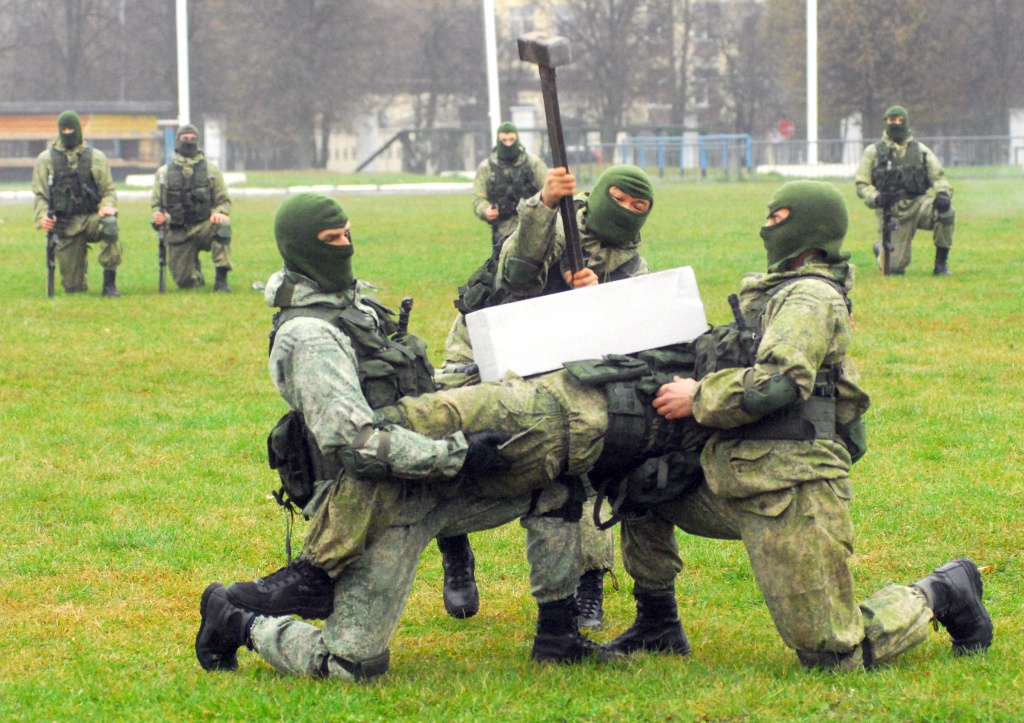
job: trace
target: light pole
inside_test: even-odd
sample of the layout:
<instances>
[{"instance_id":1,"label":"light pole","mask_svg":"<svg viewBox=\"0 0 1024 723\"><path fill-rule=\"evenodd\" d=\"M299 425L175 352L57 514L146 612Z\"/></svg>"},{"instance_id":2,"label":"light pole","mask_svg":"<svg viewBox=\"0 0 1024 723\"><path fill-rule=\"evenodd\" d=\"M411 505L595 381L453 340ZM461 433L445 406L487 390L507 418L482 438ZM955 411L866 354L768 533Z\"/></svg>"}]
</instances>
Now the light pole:
<instances>
[{"instance_id":1,"label":"light pole","mask_svg":"<svg viewBox=\"0 0 1024 723\"><path fill-rule=\"evenodd\" d=\"M813 165L818 164L818 79L817 50L817 0L807 0L806 4L807 26L807 124L808 162Z\"/></svg>"},{"instance_id":2,"label":"light pole","mask_svg":"<svg viewBox=\"0 0 1024 723\"><path fill-rule=\"evenodd\" d=\"M500 99L496 44L496 34L494 10L494 0L483 0L483 7L485 38L485 49L488 86L489 122L492 139L496 137L497 128L501 121Z\"/></svg>"}]
</instances>

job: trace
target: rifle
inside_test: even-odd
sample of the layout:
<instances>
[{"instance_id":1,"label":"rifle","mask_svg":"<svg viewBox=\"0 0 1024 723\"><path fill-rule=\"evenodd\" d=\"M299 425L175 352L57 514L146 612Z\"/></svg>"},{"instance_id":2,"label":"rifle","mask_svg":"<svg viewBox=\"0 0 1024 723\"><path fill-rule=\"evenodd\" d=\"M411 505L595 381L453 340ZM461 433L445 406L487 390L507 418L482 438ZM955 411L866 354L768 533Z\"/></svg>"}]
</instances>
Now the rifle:
<instances>
[{"instance_id":1,"label":"rifle","mask_svg":"<svg viewBox=\"0 0 1024 723\"><path fill-rule=\"evenodd\" d=\"M882 264L883 276L890 276L890 258L894 247L892 241L892 232L898 228L899 224L893 217L893 211L895 206L903 196L902 187L902 172L897 168L893 168L892 155L893 151L890 149L884 172L882 173L881 184L878 189L886 200L882 208L883 215L882 230Z\"/></svg>"},{"instance_id":2,"label":"rifle","mask_svg":"<svg viewBox=\"0 0 1024 723\"><path fill-rule=\"evenodd\" d=\"M410 316L413 305L413 297L404 297L400 303L400 309L397 330L396 334L406 334L408 330Z\"/></svg>"},{"instance_id":3,"label":"rifle","mask_svg":"<svg viewBox=\"0 0 1024 723\"><path fill-rule=\"evenodd\" d=\"M54 210L54 174L50 173L48 179L48 185L47 216L54 220L54 225L47 233L46 263L47 267L47 296L52 298L55 294L55 280L56 250L58 239L58 235L56 231L56 214Z\"/></svg>"},{"instance_id":4,"label":"rifle","mask_svg":"<svg viewBox=\"0 0 1024 723\"><path fill-rule=\"evenodd\" d=\"M157 231L158 237L158 248L159 276L158 289L160 294L166 293L166 268L167 264L166 233L169 220L163 202L163 192L165 181L165 176L161 174L160 183L160 211L164 216L164 222L158 226L154 225Z\"/></svg>"},{"instance_id":5,"label":"rifle","mask_svg":"<svg viewBox=\"0 0 1024 723\"><path fill-rule=\"evenodd\" d=\"M728 296L728 302L734 318L735 325L740 336L740 343L747 357L747 366L751 366L756 362L757 351L760 341L757 331L748 326L742 313L738 295L734 293Z\"/></svg>"}]
</instances>

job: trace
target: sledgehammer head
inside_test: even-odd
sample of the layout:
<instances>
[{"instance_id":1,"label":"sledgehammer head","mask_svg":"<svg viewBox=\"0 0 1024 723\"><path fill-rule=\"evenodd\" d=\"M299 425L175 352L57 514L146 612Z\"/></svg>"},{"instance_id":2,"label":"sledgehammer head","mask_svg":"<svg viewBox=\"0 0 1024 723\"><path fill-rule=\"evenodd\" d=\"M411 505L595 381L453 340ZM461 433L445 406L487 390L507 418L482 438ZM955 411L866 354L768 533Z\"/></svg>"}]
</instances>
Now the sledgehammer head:
<instances>
[{"instance_id":1,"label":"sledgehammer head","mask_svg":"<svg viewBox=\"0 0 1024 723\"><path fill-rule=\"evenodd\" d=\"M535 31L523 35L518 38L518 47L520 60L551 68L568 64L572 62L571 52L568 39L561 36L549 35L539 31Z\"/></svg>"}]
</instances>

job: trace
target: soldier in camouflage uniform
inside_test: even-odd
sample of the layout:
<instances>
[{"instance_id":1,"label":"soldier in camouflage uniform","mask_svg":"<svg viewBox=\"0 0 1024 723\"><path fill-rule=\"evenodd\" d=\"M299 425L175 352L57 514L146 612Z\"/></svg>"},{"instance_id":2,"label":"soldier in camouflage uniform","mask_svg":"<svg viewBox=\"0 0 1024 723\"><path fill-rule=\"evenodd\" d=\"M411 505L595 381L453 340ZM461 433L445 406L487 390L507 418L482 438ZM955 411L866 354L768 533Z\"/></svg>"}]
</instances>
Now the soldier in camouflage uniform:
<instances>
[{"instance_id":1,"label":"soldier in camouflage uniform","mask_svg":"<svg viewBox=\"0 0 1024 723\"><path fill-rule=\"evenodd\" d=\"M847 560L852 555L854 534L849 509L852 491L848 475L852 461L866 449L859 418L869 405L847 352L853 329L846 294L853 284L853 270L840 248L847 229L847 212L841 194L827 182L797 181L781 186L768 205L769 217L761 232L767 250L768 273L745 276L739 293L748 336L739 348L740 363L719 364L699 381L678 378L660 389L654 405L666 419L692 418L715 431L700 456L706 479L675 500L657 507L649 519L624 523L622 547L626 570L634 577L638 616L632 627L606 646L615 652L660 651L683 655L691 651L679 621L672 585L681 567L673 526L701 536L743 540L756 580L780 635L806 668L852 670L884 663L923 641L933 616L952 636L954 654L971 654L990 647L993 627L982 601L982 581L976 564L964 558L951 562L911 586L892 585L857 604Z\"/></svg>"},{"instance_id":2,"label":"soldier in camouflage uniform","mask_svg":"<svg viewBox=\"0 0 1024 723\"><path fill-rule=\"evenodd\" d=\"M257 583L212 584L203 592L196 655L206 670L234 669L237 648L246 643L281 671L354 679L372 677L388 670L387 645L395 630L423 548L438 534L457 534L494 527L520 517L526 530L532 589L540 608L533 658L569 662L610 656L579 634L571 601L579 575L579 537L543 535L545 527L561 523L571 492L560 476L585 472L598 456L602 415L585 411L601 403L597 392L579 402L579 431L557 436L552 446L550 430L565 424L569 393L557 378L538 389L521 384L508 386L503 393L504 409L517 411L509 418L496 417L492 396L463 433L457 429L430 438L379 418L373 409L402 395L422 391L402 373L413 356L426 365L425 348L407 336L382 336L388 327L381 305L359 295L351 269L351 225L336 201L320 194L301 194L286 201L278 211L274 231L286 268L272 277L265 290L267 304L279 308L269 361L272 378L291 409L301 412L320 450L344 469L314 514L301 558ZM328 617L323 630L285 616L293 613L312 618ZM519 466L515 473L494 447L507 443L505 454ZM519 431L517 436L480 427L492 423ZM432 384L430 370L414 378Z\"/></svg>"},{"instance_id":3,"label":"soldier in camouflage uniform","mask_svg":"<svg viewBox=\"0 0 1024 723\"><path fill-rule=\"evenodd\" d=\"M35 218L38 227L47 231L54 229L59 237L56 254L65 293L87 292L88 243L101 243L98 260L104 270L102 296L119 297L120 293L116 286L116 270L123 260L116 215L116 193L107 159L100 150L85 146L80 117L74 111L66 111L58 117L58 137L52 147L42 152L36 159L31 185L35 198Z\"/></svg>"},{"instance_id":4,"label":"soldier in camouflage uniform","mask_svg":"<svg viewBox=\"0 0 1024 723\"><path fill-rule=\"evenodd\" d=\"M886 129L881 140L865 148L855 179L857 194L869 208L875 209L880 235L883 223L883 207L893 207L892 217L899 226L891 232L892 250L889 262L890 274L903 275L911 260L911 244L917 229L932 230L936 251L933 275L949 275L948 258L953 239L955 213L951 206L952 188L936 155L931 149L913 138L906 109L901 106L893 106L885 112ZM874 245L875 254L882 266L882 250L881 241ZM934 195L927 195L929 187L935 191Z\"/></svg>"},{"instance_id":5,"label":"soldier in camouflage uniform","mask_svg":"<svg viewBox=\"0 0 1024 723\"><path fill-rule=\"evenodd\" d=\"M617 165L601 173L591 192L576 193L575 176L562 167L546 171L543 189L520 204L519 222L501 249L500 257L488 275L486 265L460 290L459 313L452 326L446 343L444 371L461 370L473 362L473 354L463 313L490 306L646 274L650 269L640 253L641 229L653 207L653 188L646 172L635 166ZM581 628L599 630L603 620L603 580L614 564L614 542L611 530L597 530L593 521L592 501L587 501L580 524L584 559L578 594ZM468 617L479 611L479 594L474 575L475 560L468 537L438 539L445 576L443 595L447 611L455 617ZM585 267L572 278L565 252L565 239L558 210L562 197L574 197Z\"/></svg>"},{"instance_id":6,"label":"soldier in camouflage uniform","mask_svg":"<svg viewBox=\"0 0 1024 723\"><path fill-rule=\"evenodd\" d=\"M185 290L205 285L199 261L199 251L209 251L216 271L214 292L231 292L226 276L232 268L230 253L231 229L229 217L231 202L222 172L214 163L208 161L198 145L198 131L193 125L185 124L176 131L175 150L171 163L161 166L155 175L151 201L153 227L168 225L165 241L168 253L168 265L176 285Z\"/></svg>"},{"instance_id":7,"label":"soldier in camouflage uniform","mask_svg":"<svg viewBox=\"0 0 1024 723\"><path fill-rule=\"evenodd\" d=\"M479 164L473 187L473 208L477 217L491 225L492 231L492 251L500 250L501 242L515 228L518 218L517 208L520 200L536 194L544 180L547 168L542 160L527 152L519 141L518 129L510 121L499 125L497 132L497 141L488 158Z\"/></svg>"}]
</instances>

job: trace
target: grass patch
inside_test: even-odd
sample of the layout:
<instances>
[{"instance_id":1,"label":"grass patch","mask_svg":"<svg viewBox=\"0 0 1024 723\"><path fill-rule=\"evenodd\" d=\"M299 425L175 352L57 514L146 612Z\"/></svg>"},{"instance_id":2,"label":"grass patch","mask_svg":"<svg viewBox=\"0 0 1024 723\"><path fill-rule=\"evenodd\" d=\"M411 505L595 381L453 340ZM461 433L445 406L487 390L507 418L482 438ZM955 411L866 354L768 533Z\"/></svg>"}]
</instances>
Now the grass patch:
<instances>
[{"instance_id":1,"label":"grass patch","mask_svg":"<svg viewBox=\"0 0 1024 723\"><path fill-rule=\"evenodd\" d=\"M360 687L285 677L243 650L238 674L206 675L193 658L199 595L208 581L247 579L283 564L283 517L268 494L275 480L265 461L265 436L284 408L266 374L266 349L270 312L252 286L281 266L272 237L272 216L281 199L239 198L234 208L234 295L172 290L157 295L157 244L144 200L120 204L125 259L118 278L122 300L100 298L100 268L92 263L89 295L45 297L44 235L32 227L30 204L0 206L3 264L0 375L0 484L9 507L0 554L0 718L7 720L391 720L928 720L1012 720L1020 717L1024 655L1021 524L1024 409L1021 376L1023 186L1016 179L957 182L958 225L949 278L933 278L931 239L920 232L907 276L883 279L873 265L874 215L855 198L851 184L840 185L852 209L848 247L860 272L854 298L857 334L852 351L871 397L869 453L853 472L858 539L853 568L861 597L891 582L912 582L949 558L967 554L992 569L985 574L986 596L997 628L994 650L980 659L953 660L943 633L883 670L850 676L805 674L775 634L740 544L679 536L686 565L677 593L695 653L686 661L646 655L609 667L537 667L527 659L535 616L519 525L473 535L484 608L471 621L453 621L442 611L439 553L429 548L392 649L392 673L382 682ZM490 229L473 216L469 194L342 198L353 225L356 271L393 307L406 294L416 297L411 327L427 338L436 362L452 319L454 290L488 254ZM654 269L693 265L710 320L728 321L726 298L745 271L763 269L765 252L756 232L775 183L656 184L658 204L645 230L645 254ZM605 641L632 622L629 578L618 565L619 590L607 592Z\"/></svg>"}]
</instances>

